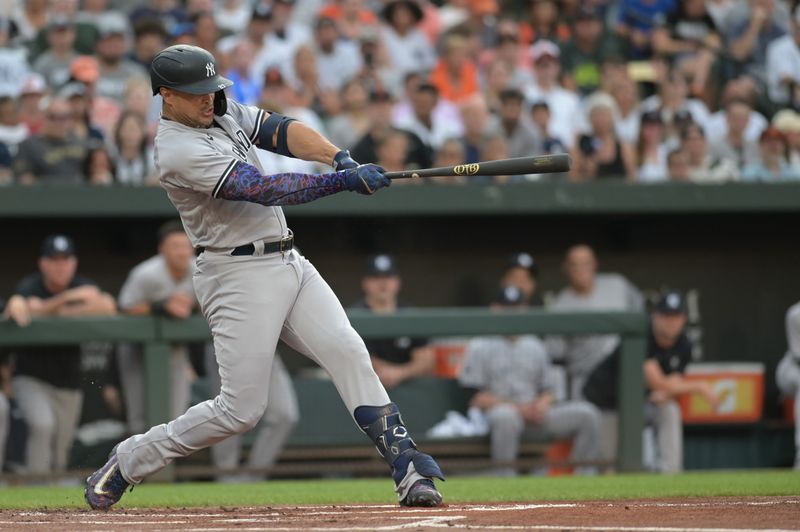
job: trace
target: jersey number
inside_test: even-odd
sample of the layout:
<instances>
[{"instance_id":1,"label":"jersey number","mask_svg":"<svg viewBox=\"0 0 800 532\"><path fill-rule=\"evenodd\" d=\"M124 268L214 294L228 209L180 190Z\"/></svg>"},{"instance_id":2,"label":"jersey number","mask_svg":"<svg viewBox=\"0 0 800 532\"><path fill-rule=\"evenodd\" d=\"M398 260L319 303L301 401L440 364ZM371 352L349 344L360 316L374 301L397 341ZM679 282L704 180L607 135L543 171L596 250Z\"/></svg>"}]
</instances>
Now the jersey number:
<instances>
[{"instance_id":1,"label":"jersey number","mask_svg":"<svg viewBox=\"0 0 800 532\"><path fill-rule=\"evenodd\" d=\"M245 163L247 159L246 153L250 148L252 144L250 141L241 129L240 129L235 132L236 137L239 142L232 145L232 150L236 156L240 158Z\"/></svg>"}]
</instances>

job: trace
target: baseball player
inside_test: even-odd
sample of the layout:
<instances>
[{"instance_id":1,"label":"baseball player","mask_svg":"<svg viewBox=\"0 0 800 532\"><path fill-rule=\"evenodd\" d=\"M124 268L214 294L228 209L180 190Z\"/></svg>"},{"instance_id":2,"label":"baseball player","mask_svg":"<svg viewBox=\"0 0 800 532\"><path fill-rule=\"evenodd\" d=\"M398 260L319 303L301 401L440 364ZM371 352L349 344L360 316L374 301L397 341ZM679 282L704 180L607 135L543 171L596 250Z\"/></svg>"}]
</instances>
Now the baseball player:
<instances>
[{"instance_id":1,"label":"baseball player","mask_svg":"<svg viewBox=\"0 0 800 532\"><path fill-rule=\"evenodd\" d=\"M155 162L160 181L177 210L198 256L193 280L198 303L212 330L221 383L219 396L192 407L176 419L124 440L113 450L107 463L88 478L84 498L93 509L107 509L121 498L125 490L172 461L252 428L261 418L267 404L273 356L279 338L326 368L357 425L370 437L391 468L401 506L438 506L443 501L432 480L445 478L434 458L417 450L399 413L373 370L363 341L351 326L338 299L313 265L293 249L293 237L280 206L307 202L342 191L370 194L391 184L381 168L373 164L360 165L314 130L288 117L229 101L223 91L233 83L218 74L214 56L199 47L175 44L154 56L150 70L153 93L163 97L161 118L155 140ZM332 165L335 171L324 174L265 174L255 150L264 149L286 156Z\"/></svg>"}]
</instances>

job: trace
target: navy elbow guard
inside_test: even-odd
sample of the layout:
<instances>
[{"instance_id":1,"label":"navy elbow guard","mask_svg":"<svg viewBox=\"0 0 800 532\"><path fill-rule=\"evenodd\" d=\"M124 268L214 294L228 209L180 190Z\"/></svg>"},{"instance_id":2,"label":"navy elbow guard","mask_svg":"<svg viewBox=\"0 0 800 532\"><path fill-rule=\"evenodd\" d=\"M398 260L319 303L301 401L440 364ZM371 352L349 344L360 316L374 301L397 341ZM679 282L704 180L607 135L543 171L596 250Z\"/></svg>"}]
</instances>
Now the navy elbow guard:
<instances>
[{"instance_id":1,"label":"navy elbow guard","mask_svg":"<svg viewBox=\"0 0 800 532\"><path fill-rule=\"evenodd\" d=\"M292 158L296 158L289 149L287 132L289 124L296 119L276 113L271 113L269 117L263 122L257 137L259 147L268 151ZM275 141L273 145L273 137L275 137Z\"/></svg>"}]
</instances>

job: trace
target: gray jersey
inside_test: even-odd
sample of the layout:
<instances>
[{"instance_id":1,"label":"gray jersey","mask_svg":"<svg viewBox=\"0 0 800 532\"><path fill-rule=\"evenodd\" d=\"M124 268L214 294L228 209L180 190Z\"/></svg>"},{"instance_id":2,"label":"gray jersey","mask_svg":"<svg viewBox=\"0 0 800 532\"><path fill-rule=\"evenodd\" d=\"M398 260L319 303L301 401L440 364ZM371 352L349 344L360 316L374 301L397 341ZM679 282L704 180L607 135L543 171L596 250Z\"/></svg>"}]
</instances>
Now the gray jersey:
<instances>
[{"instance_id":1,"label":"gray jersey","mask_svg":"<svg viewBox=\"0 0 800 532\"><path fill-rule=\"evenodd\" d=\"M192 245L215 249L226 249L260 240L275 241L289 235L286 220L280 207L267 207L255 203L217 199L216 196L236 163L242 161L254 166L264 173L257 156L255 142L265 115L265 111L228 100L228 111L223 117L215 117L215 125L207 129L190 127L164 118L160 120L156 137L154 155L157 174L170 199L177 209Z\"/></svg>"},{"instance_id":2,"label":"gray jersey","mask_svg":"<svg viewBox=\"0 0 800 532\"><path fill-rule=\"evenodd\" d=\"M549 360L542 342L534 336L521 336L516 338L498 337L477 338L469 342L465 353L463 367L458 380L463 386L488 391L504 400L520 403L534 400L543 393L551 391L550 370Z\"/></svg>"},{"instance_id":3,"label":"gray jersey","mask_svg":"<svg viewBox=\"0 0 800 532\"><path fill-rule=\"evenodd\" d=\"M788 309L786 316L786 330L789 352L800 362L800 301Z\"/></svg>"},{"instance_id":4,"label":"gray jersey","mask_svg":"<svg viewBox=\"0 0 800 532\"><path fill-rule=\"evenodd\" d=\"M162 256L156 255L134 267L129 274L120 292L119 299L119 305L123 310L144 302L150 303L167 299L176 292L183 292L195 297L192 281L191 267L184 278L176 280L172 277Z\"/></svg>"}]
</instances>

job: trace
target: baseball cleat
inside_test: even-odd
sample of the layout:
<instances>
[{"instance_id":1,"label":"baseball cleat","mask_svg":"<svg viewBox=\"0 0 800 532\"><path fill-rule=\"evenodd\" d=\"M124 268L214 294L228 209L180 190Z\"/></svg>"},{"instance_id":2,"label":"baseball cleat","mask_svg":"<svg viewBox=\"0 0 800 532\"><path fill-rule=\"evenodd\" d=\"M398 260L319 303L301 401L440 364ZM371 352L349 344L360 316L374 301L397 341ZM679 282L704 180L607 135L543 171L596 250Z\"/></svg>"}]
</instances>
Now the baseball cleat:
<instances>
[{"instance_id":1,"label":"baseball cleat","mask_svg":"<svg viewBox=\"0 0 800 532\"><path fill-rule=\"evenodd\" d=\"M420 479L413 484L405 498L400 503L401 506L414 507L435 507L442 505L442 496L436 489L432 480L426 479Z\"/></svg>"},{"instance_id":2,"label":"baseball cleat","mask_svg":"<svg viewBox=\"0 0 800 532\"><path fill-rule=\"evenodd\" d=\"M87 484L85 490L85 500L93 510L107 510L114 504L120 500L125 491L130 485L122 476L119 466L115 447L105 465L87 478Z\"/></svg>"}]
</instances>

